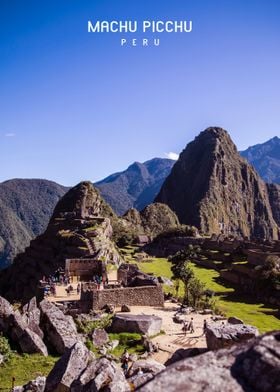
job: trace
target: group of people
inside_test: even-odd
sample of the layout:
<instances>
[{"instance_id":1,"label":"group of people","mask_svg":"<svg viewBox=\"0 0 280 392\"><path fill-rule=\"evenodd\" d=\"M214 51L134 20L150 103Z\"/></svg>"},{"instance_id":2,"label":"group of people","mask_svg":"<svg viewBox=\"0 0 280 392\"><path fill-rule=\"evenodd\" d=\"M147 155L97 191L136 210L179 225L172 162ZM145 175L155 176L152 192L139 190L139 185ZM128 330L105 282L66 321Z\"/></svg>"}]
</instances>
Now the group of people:
<instances>
[{"instance_id":1,"label":"group of people","mask_svg":"<svg viewBox=\"0 0 280 392\"><path fill-rule=\"evenodd\" d=\"M185 335L185 337L187 332L193 333L195 332L193 318L191 318L189 322L185 320L183 325L182 329ZM203 323L203 332L202 336L206 333L207 325L207 320L204 320Z\"/></svg>"},{"instance_id":2,"label":"group of people","mask_svg":"<svg viewBox=\"0 0 280 392\"><path fill-rule=\"evenodd\" d=\"M97 286L97 290L104 289L105 285L108 284L108 278L107 273L105 276L105 274L103 275L94 275L93 278L93 284L94 282Z\"/></svg>"},{"instance_id":3,"label":"group of people","mask_svg":"<svg viewBox=\"0 0 280 392\"><path fill-rule=\"evenodd\" d=\"M182 329L185 335L186 335L187 332L193 333L195 332L194 327L193 318L190 318L192 319L188 322L186 319L183 323L183 325Z\"/></svg>"}]
</instances>

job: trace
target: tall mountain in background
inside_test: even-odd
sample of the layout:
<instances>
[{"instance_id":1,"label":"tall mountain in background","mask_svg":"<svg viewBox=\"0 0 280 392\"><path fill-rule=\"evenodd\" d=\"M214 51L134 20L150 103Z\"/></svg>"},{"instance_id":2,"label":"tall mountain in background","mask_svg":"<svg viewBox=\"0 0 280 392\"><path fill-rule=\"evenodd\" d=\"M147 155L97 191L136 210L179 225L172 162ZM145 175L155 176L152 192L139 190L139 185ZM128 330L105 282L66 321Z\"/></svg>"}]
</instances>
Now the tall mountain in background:
<instances>
[{"instance_id":1,"label":"tall mountain in background","mask_svg":"<svg viewBox=\"0 0 280 392\"><path fill-rule=\"evenodd\" d=\"M276 183L280 184L280 138L275 137L262 144L258 144L248 148L247 150L240 152L240 154L244 157L253 165L260 175L266 182L271 183Z\"/></svg>"},{"instance_id":2,"label":"tall mountain in background","mask_svg":"<svg viewBox=\"0 0 280 392\"><path fill-rule=\"evenodd\" d=\"M155 201L167 204L177 215L180 222L198 227L202 232L210 234L214 233L237 234L250 237L258 237L274 239L278 238L278 226L273 216L267 187L255 170L246 160L241 157L227 132L221 128L211 127L200 133L181 153L170 174L165 181Z\"/></svg>"},{"instance_id":3,"label":"tall mountain in background","mask_svg":"<svg viewBox=\"0 0 280 392\"><path fill-rule=\"evenodd\" d=\"M103 198L113 209L118 215L123 215L128 209L133 208L140 210L152 202L158 193L165 179L169 174L175 162L169 159L155 158L143 163L136 162L129 166L125 171L113 174L106 178L94 184L100 191Z\"/></svg>"},{"instance_id":4,"label":"tall mountain in background","mask_svg":"<svg viewBox=\"0 0 280 392\"><path fill-rule=\"evenodd\" d=\"M31 239L44 231L47 225L54 208L58 201L66 192L67 188L51 181L34 179L15 179L4 182L0 184L0 269L8 265L13 259L17 253L22 252L29 243Z\"/></svg>"}]
</instances>

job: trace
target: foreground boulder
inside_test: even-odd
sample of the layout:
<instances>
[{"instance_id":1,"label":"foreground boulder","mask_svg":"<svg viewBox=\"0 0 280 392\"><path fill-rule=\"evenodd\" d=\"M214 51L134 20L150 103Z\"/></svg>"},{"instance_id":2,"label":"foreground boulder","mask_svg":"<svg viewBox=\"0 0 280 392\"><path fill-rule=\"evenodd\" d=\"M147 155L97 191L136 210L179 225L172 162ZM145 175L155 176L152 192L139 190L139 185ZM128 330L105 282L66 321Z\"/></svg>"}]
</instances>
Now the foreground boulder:
<instances>
[{"instance_id":1,"label":"foreground boulder","mask_svg":"<svg viewBox=\"0 0 280 392\"><path fill-rule=\"evenodd\" d=\"M106 358L102 358L92 361L77 380L75 380L71 386L71 392L93 391L120 392L128 392L131 390L129 385L125 378L124 374L121 368L117 366L115 362L110 361Z\"/></svg>"},{"instance_id":2,"label":"foreground boulder","mask_svg":"<svg viewBox=\"0 0 280 392\"><path fill-rule=\"evenodd\" d=\"M10 303L4 298L0 297L0 331L6 335L14 342L20 346L22 352L30 354L37 353L44 355L48 355L47 349L41 337L31 330L28 326L24 319L18 311L14 311Z\"/></svg>"},{"instance_id":3,"label":"foreground boulder","mask_svg":"<svg viewBox=\"0 0 280 392\"><path fill-rule=\"evenodd\" d=\"M36 297L33 297L28 303L23 306L23 318L26 323L30 329L42 338L44 337L43 331L40 327L40 309L38 308L37 303Z\"/></svg>"},{"instance_id":4,"label":"foreground boulder","mask_svg":"<svg viewBox=\"0 0 280 392\"><path fill-rule=\"evenodd\" d=\"M79 339L76 328L75 324L71 316L67 316L54 304L44 299L40 304L41 314L41 324L43 327L46 338L50 344L59 354L63 354L67 349L72 347Z\"/></svg>"},{"instance_id":5,"label":"foreground boulder","mask_svg":"<svg viewBox=\"0 0 280 392\"><path fill-rule=\"evenodd\" d=\"M240 392L244 391L249 392L272 392L279 391L280 367L280 331L270 333L232 347L228 349L213 351L191 358L180 361L168 367L161 373L156 375L154 379L138 389L140 392L160 392L166 390L173 392L183 391L188 392L202 392L206 391L219 392Z\"/></svg>"},{"instance_id":6,"label":"foreground boulder","mask_svg":"<svg viewBox=\"0 0 280 392\"><path fill-rule=\"evenodd\" d=\"M160 317L151 315L139 315L123 314L119 314L114 316L113 321L111 327L112 332L118 333L125 332L137 333L144 334L148 336L152 336L160 333L162 324L162 320Z\"/></svg>"},{"instance_id":7,"label":"foreground boulder","mask_svg":"<svg viewBox=\"0 0 280 392\"><path fill-rule=\"evenodd\" d=\"M107 333L104 329L98 329L98 328L94 330L92 334L92 341L94 345L94 346L99 347L103 346L104 344L108 343L109 339L109 337Z\"/></svg>"},{"instance_id":8,"label":"foreground boulder","mask_svg":"<svg viewBox=\"0 0 280 392\"><path fill-rule=\"evenodd\" d=\"M8 330L10 326L9 318L14 312L12 305L4 298L0 296L0 331L4 333L6 333Z\"/></svg>"},{"instance_id":9,"label":"foreground boulder","mask_svg":"<svg viewBox=\"0 0 280 392\"><path fill-rule=\"evenodd\" d=\"M13 392L44 392L45 390L46 381L46 377L38 376L36 379L29 382L23 386L19 387L15 387L13 390Z\"/></svg>"},{"instance_id":10,"label":"foreground boulder","mask_svg":"<svg viewBox=\"0 0 280 392\"><path fill-rule=\"evenodd\" d=\"M47 377L46 382L45 392L62 392L70 391L70 387L74 380L78 378L84 369L88 366L90 361L94 359L93 355L86 347L82 342L77 342L73 347L67 350L58 361L53 368Z\"/></svg>"},{"instance_id":11,"label":"foreground boulder","mask_svg":"<svg viewBox=\"0 0 280 392\"><path fill-rule=\"evenodd\" d=\"M207 348L210 350L214 350L229 347L234 344L240 342L253 338L258 336L258 332L257 328L248 325L240 324L231 324L223 325L225 324L219 325L211 324L206 327L206 336Z\"/></svg>"}]
</instances>

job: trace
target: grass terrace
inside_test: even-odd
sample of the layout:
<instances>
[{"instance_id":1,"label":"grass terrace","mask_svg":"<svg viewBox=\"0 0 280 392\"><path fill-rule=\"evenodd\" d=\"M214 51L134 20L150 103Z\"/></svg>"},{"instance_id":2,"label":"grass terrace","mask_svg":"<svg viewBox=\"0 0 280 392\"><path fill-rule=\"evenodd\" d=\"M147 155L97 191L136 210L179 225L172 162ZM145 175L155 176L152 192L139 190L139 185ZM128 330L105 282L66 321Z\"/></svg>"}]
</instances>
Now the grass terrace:
<instances>
[{"instance_id":1,"label":"grass terrace","mask_svg":"<svg viewBox=\"0 0 280 392\"><path fill-rule=\"evenodd\" d=\"M13 354L10 360L0 366L0 392L10 392L12 389L12 378L15 377L15 386L23 385L29 381L39 376L46 376L50 371L58 359L58 357L49 356L47 357L37 354L30 355L24 354L23 355Z\"/></svg>"},{"instance_id":2,"label":"grass terrace","mask_svg":"<svg viewBox=\"0 0 280 392\"><path fill-rule=\"evenodd\" d=\"M278 309L255 301L247 296L236 293L234 287L227 282L221 279L218 271L211 269L202 267L192 263L191 265L197 278L198 278L205 284L206 288L214 291L218 300L218 305L228 317L233 316L240 318L246 323L256 326L261 332L265 332L273 330L280 329L280 320L277 316ZM138 263L139 268L144 272L148 273L152 273L156 276L163 276L168 278L172 278L171 264L166 258L155 258L152 262L146 263ZM167 286L163 288L167 292L173 290ZM180 287L179 295L183 295L183 287Z\"/></svg>"}]
</instances>

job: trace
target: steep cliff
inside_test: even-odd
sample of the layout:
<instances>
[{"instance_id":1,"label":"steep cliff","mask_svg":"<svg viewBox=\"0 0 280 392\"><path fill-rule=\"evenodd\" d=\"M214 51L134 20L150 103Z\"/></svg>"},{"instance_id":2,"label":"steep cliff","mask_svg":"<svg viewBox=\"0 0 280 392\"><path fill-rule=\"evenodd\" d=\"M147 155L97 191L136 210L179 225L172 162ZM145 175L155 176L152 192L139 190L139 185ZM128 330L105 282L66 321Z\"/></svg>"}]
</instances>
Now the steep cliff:
<instances>
[{"instance_id":1,"label":"steep cliff","mask_svg":"<svg viewBox=\"0 0 280 392\"><path fill-rule=\"evenodd\" d=\"M270 203L274 219L280 228L280 185L276 184L267 184L267 188L268 190Z\"/></svg>"},{"instance_id":2,"label":"steep cliff","mask_svg":"<svg viewBox=\"0 0 280 392\"><path fill-rule=\"evenodd\" d=\"M29 247L15 258L13 265L0 273L0 294L13 301L16 300L25 301L35 295L39 280L46 276L53 274L58 267L64 267L66 258L81 257L91 257L113 263L119 263L121 259L111 239L113 231L110 218L116 218L110 207L104 202L99 193L90 182L82 182L65 194L57 205L46 231L31 242Z\"/></svg>"},{"instance_id":3,"label":"steep cliff","mask_svg":"<svg viewBox=\"0 0 280 392\"><path fill-rule=\"evenodd\" d=\"M183 151L163 185L155 201L167 204L177 215L180 222L198 227L203 233L208 234L216 233L235 234L251 237L259 237L272 239L278 238L278 227L273 217L266 185L261 179L253 167L244 160L239 154L228 133L221 128L211 127L199 134Z\"/></svg>"}]
</instances>

